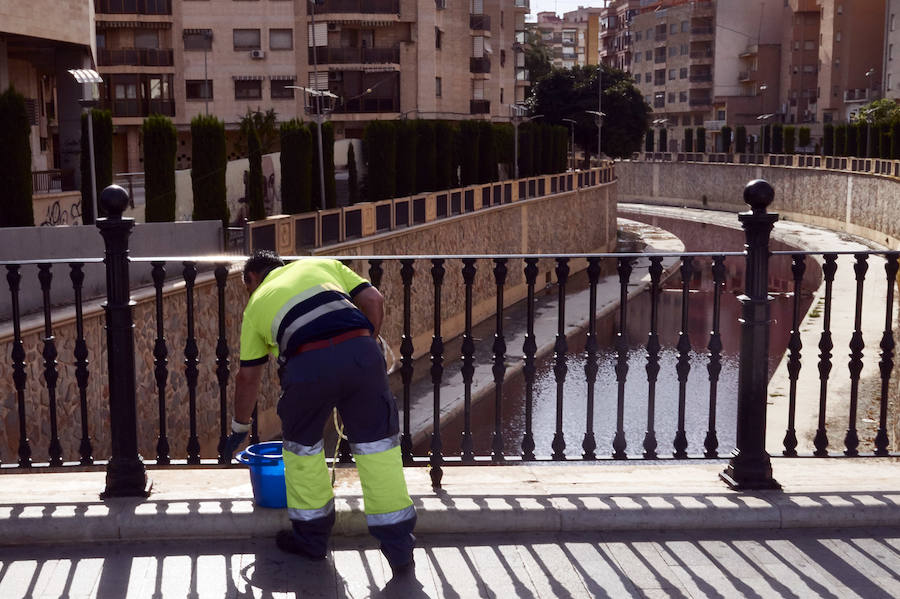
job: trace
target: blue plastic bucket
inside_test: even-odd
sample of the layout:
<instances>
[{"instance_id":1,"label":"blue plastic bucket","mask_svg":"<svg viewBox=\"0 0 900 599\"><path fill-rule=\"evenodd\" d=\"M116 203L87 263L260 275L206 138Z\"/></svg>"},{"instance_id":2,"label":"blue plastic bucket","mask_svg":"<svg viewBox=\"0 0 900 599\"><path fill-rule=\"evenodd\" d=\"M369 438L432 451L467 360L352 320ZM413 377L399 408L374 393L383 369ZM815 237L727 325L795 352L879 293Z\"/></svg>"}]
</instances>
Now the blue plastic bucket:
<instances>
[{"instance_id":1,"label":"blue plastic bucket","mask_svg":"<svg viewBox=\"0 0 900 599\"><path fill-rule=\"evenodd\" d=\"M252 488L256 505L271 508L286 508L286 490L281 441L270 441L249 446L247 449L237 455L235 459L249 467Z\"/></svg>"}]
</instances>

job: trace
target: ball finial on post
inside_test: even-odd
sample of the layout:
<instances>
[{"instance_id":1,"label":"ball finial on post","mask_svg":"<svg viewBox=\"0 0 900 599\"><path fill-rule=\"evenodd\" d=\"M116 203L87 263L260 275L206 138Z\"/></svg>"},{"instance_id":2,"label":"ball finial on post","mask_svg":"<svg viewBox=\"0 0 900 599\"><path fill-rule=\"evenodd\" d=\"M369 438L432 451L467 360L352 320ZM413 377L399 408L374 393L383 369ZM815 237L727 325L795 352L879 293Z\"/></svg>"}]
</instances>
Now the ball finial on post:
<instances>
[{"instance_id":1,"label":"ball finial on post","mask_svg":"<svg viewBox=\"0 0 900 599\"><path fill-rule=\"evenodd\" d=\"M104 188L100 196L100 204L103 209L111 220L120 220L124 211L129 204L129 199L128 192L120 186L114 184Z\"/></svg>"},{"instance_id":2,"label":"ball finial on post","mask_svg":"<svg viewBox=\"0 0 900 599\"><path fill-rule=\"evenodd\" d=\"M743 196L744 200L751 208L753 214L762 214L766 213L766 208L774 201L774 189L770 183L762 179L758 179L749 182L744 189Z\"/></svg>"}]
</instances>

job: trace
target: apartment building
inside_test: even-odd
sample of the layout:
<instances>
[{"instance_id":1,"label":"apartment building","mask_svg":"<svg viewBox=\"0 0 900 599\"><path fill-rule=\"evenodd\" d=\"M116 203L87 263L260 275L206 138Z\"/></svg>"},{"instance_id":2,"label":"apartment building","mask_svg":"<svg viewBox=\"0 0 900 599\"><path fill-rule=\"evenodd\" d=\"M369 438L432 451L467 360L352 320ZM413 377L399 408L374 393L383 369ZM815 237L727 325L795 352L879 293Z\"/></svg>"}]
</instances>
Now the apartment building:
<instances>
[{"instance_id":1,"label":"apartment building","mask_svg":"<svg viewBox=\"0 0 900 599\"><path fill-rule=\"evenodd\" d=\"M172 117L180 133L179 168L190 167L189 123L194 116L208 113L225 120L231 158L238 155L234 142L240 118L249 110L275 110L279 121L295 118L309 119L309 95L296 87L331 92L323 101L337 138L360 137L368 120L408 117L455 119L509 117L508 104L523 100L527 81L521 49L529 0L470 0L466 3L450 3L443 0L324 0L316 5L300 0L94 0L97 8L97 40L105 104L112 109L116 127L115 172L142 171L139 128L146 115L156 112Z\"/></svg>"},{"instance_id":2,"label":"apartment building","mask_svg":"<svg viewBox=\"0 0 900 599\"><path fill-rule=\"evenodd\" d=\"M32 171L62 169L73 176L66 187L78 185L80 146L80 100L92 96L90 86L79 85L67 70L89 68L93 66L93 7L86 0L28 0L28 2L0 2L0 92L11 86L25 96L31 124Z\"/></svg>"},{"instance_id":3,"label":"apartment building","mask_svg":"<svg viewBox=\"0 0 900 599\"><path fill-rule=\"evenodd\" d=\"M887 0L886 4L885 27L885 40L882 77L884 96L895 100L900 100L900 53L900 5L900 0Z\"/></svg>"},{"instance_id":4,"label":"apartment building","mask_svg":"<svg viewBox=\"0 0 900 599\"><path fill-rule=\"evenodd\" d=\"M550 48L552 66L559 68L569 68L599 63L600 20L603 8L579 7L576 11L566 12L561 18L554 12L547 11L538 13L536 22L526 24L530 29L538 33L543 43Z\"/></svg>"},{"instance_id":5,"label":"apartment building","mask_svg":"<svg viewBox=\"0 0 900 599\"><path fill-rule=\"evenodd\" d=\"M628 72L632 72L632 35L631 24L633 19L639 12L641 0L612 0L603 8L600 18L600 47L601 59L604 65Z\"/></svg>"}]
</instances>

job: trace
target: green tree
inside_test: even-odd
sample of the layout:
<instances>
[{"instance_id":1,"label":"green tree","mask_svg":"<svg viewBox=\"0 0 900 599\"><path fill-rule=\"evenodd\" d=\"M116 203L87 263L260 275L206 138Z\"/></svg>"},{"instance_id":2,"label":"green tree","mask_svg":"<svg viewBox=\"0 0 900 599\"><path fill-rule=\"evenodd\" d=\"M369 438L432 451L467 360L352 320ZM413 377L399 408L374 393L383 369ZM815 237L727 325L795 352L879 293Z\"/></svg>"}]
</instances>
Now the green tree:
<instances>
[{"instance_id":1,"label":"green tree","mask_svg":"<svg viewBox=\"0 0 900 599\"><path fill-rule=\"evenodd\" d=\"M312 210L311 200L312 188L312 139L309 129L295 118L282 124L280 128L281 163L281 187L282 211L286 214L298 214Z\"/></svg>"},{"instance_id":2,"label":"green tree","mask_svg":"<svg viewBox=\"0 0 900 599\"><path fill-rule=\"evenodd\" d=\"M644 148L645 152L651 153L654 152L654 129L647 129L645 133L645 146Z\"/></svg>"},{"instance_id":3,"label":"green tree","mask_svg":"<svg viewBox=\"0 0 900 599\"><path fill-rule=\"evenodd\" d=\"M597 149L597 135L596 116L585 111L598 110L598 66L592 65L584 67L578 66L571 69L555 69L534 86L532 97L527 101L532 114L542 114L544 123L563 124L565 117L576 121L575 140L579 146L595 154ZM650 108L646 103L630 76L622 71L604 66L602 74L603 92L602 107L605 114L602 131L602 143L604 153L613 157L627 157L640 150L642 137L649 125Z\"/></svg>"},{"instance_id":4,"label":"green tree","mask_svg":"<svg viewBox=\"0 0 900 599\"><path fill-rule=\"evenodd\" d=\"M203 220L220 220L224 228L228 226L230 215L227 203L226 172L227 163L226 142L224 123L212 115L198 115L191 120L192 154L192 167L191 172L193 199L192 219L196 221Z\"/></svg>"},{"instance_id":5,"label":"green tree","mask_svg":"<svg viewBox=\"0 0 900 599\"><path fill-rule=\"evenodd\" d=\"M875 125L888 125L896 121L900 120L900 106L893 99L887 98L883 98L874 101L862 106L858 111L858 118L860 122Z\"/></svg>"},{"instance_id":6,"label":"green tree","mask_svg":"<svg viewBox=\"0 0 900 599\"><path fill-rule=\"evenodd\" d=\"M730 153L731 151L732 141L731 137L732 131L731 127L725 125L720 129L720 133L722 141L722 151L726 153Z\"/></svg>"},{"instance_id":7,"label":"green tree","mask_svg":"<svg viewBox=\"0 0 900 599\"><path fill-rule=\"evenodd\" d=\"M525 67L529 74L529 78L532 92L537 83L550 73L552 69L552 50L548 45L544 44L539 32L535 30L529 30L526 34L526 43L524 46L524 57Z\"/></svg>"},{"instance_id":8,"label":"green tree","mask_svg":"<svg viewBox=\"0 0 900 599\"><path fill-rule=\"evenodd\" d=\"M247 188L248 200L248 218L252 221L266 219L264 200L264 177L262 171L262 151L257 131L253 128L249 128L247 132L249 168Z\"/></svg>"},{"instance_id":9,"label":"green tree","mask_svg":"<svg viewBox=\"0 0 900 599\"><path fill-rule=\"evenodd\" d=\"M359 202L358 174L354 146L351 140L348 149L347 157L348 167L348 200L351 205L355 204Z\"/></svg>"},{"instance_id":10,"label":"green tree","mask_svg":"<svg viewBox=\"0 0 900 599\"><path fill-rule=\"evenodd\" d=\"M371 122L365 127L363 151L366 167L367 177L365 186L369 201L377 201L394 198L396 194L396 123L391 121L382 121L376 120Z\"/></svg>"},{"instance_id":11,"label":"green tree","mask_svg":"<svg viewBox=\"0 0 900 599\"><path fill-rule=\"evenodd\" d=\"M142 129L145 187L145 222L173 222L176 218L176 198L175 171L177 147L177 130L169 117L158 115L152 115L144 120Z\"/></svg>"},{"instance_id":12,"label":"green tree","mask_svg":"<svg viewBox=\"0 0 900 599\"><path fill-rule=\"evenodd\" d=\"M798 128L798 145L802 147L808 147L811 142L811 131L809 127L802 126Z\"/></svg>"},{"instance_id":13,"label":"green tree","mask_svg":"<svg viewBox=\"0 0 900 599\"><path fill-rule=\"evenodd\" d=\"M416 188L418 192L436 191L436 176L437 162L435 132L435 122L430 120L418 119L414 121L417 136L416 141L417 154L416 169Z\"/></svg>"},{"instance_id":14,"label":"green tree","mask_svg":"<svg viewBox=\"0 0 900 599\"><path fill-rule=\"evenodd\" d=\"M823 154L826 156L831 156L835 155L835 126L831 123L826 123L823 127Z\"/></svg>"},{"instance_id":15,"label":"green tree","mask_svg":"<svg viewBox=\"0 0 900 599\"><path fill-rule=\"evenodd\" d=\"M113 179L112 166L112 146L113 128L111 110L90 109L93 134L94 160L94 167L97 189L97 207L103 217L103 210L99 203L99 193L108 186L112 184ZM91 188L90 165L90 140L88 134L88 117L85 112L81 117L81 155L80 159L82 196L82 223L87 224L94 223L93 204L94 193Z\"/></svg>"},{"instance_id":16,"label":"green tree","mask_svg":"<svg viewBox=\"0 0 900 599\"><path fill-rule=\"evenodd\" d=\"M417 130L412 120L402 120L397 123L396 130L396 150L397 154L396 163L396 193L398 197L410 196L416 193L417 173Z\"/></svg>"},{"instance_id":17,"label":"green tree","mask_svg":"<svg viewBox=\"0 0 900 599\"><path fill-rule=\"evenodd\" d=\"M693 139L694 130L691 128L686 128L684 131L684 148L685 152L692 153L694 150L694 137Z\"/></svg>"},{"instance_id":18,"label":"green tree","mask_svg":"<svg viewBox=\"0 0 900 599\"><path fill-rule=\"evenodd\" d=\"M34 226L32 198L33 192L31 168L32 158L30 144L31 130L24 96L11 87L0 95L0 189L4 190L0 196L0 227Z\"/></svg>"},{"instance_id":19,"label":"green tree","mask_svg":"<svg viewBox=\"0 0 900 599\"><path fill-rule=\"evenodd\" d=\"M741 125L736 128L736 132L735 151L741 154L745 153L747 149L747 134L745 126Z\"/></svg>"},{"instance_id":20,"label":"green tree","mask_svg":"<svg viewBox=\"0 0 900 599\"><path fill-rule=\"evenodd\" d=\"M280 133L277 121L277 114L273 108L264 112L257 108L254 112L248 108L247 112L241 119L239 133L238 146L243 154L249 155L249 132L251 128L256 132L262 154L266 154L279 151Z\"/></svg>"},{"instance_id":21,"label":"green tree","mask_svg":"<svg viewBox=\"0 0 900 599\"><path fill-rule=\"evenodd\" d=\"M783 134L784 154L792 154L795 152L796 128L792 125L783 126Z\"/></svg>"},{"instance_id":22,"label":"green tree","mask_svg":"<svg viewBox=\"0 0 900 599\"><path fill-rule=\"evenodd\" d=\"M783 125L780 123L775 123L772 128L772 153L777 154L782 154L784 149Z\"/></svg>"}]
</instances>

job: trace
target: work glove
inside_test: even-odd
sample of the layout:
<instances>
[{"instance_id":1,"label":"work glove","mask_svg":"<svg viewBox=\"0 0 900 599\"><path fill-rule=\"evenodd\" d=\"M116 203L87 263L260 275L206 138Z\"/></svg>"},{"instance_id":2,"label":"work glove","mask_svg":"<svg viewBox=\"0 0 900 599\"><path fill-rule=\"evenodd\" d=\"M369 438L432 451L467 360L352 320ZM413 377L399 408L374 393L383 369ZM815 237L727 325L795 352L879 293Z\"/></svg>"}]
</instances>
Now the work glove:
<instances>
[{"instance_id":1,"label":"work glove","mask_svg":"<svg viewBox=\"0 0 900 599\"><path fill-rule=\"evenodd\" d=\"M226 440L222 452L222 456L227 456L230 460L246 439L250 427L250 423L240 423L235 420L232 420L232 432Z\"/></svg>"}]
</instances>

